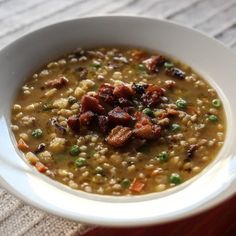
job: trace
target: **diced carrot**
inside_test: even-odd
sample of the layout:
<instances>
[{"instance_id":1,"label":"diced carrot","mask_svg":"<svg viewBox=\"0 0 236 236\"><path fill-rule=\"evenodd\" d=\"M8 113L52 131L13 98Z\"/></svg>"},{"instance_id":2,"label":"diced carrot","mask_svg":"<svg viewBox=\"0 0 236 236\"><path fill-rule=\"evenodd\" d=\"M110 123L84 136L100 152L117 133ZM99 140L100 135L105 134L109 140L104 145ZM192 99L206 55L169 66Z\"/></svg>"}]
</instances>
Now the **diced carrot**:
<instances>
[{"instance_id":1,"label":"diced carrot","mask_svg":"<svg viewBox=\"0 0 236 236\"><path fill-rule=\"evenodd\" d=\"M131 184L129 189L132 191L139 192L141 192L145 184L135 178Z\"/></svg>"},{"instance_id":2,"label":"diced carrot","mask_svg":"<svg viewBox=\"0 0 236 236\"><path fill-rule=\"evenodd\" d=\"M48 169L45 165L40 162L37 162L35 165L36 169L40 172L42 173L46 172L47 168Z\"/></svg>"},{"instance_id":3,"label":"diced carrot","mask_svg":"<svg viewBox=\"0 0 236 236\"><path fill-rule=\"evenodd\" d=\"M29 147L21 137L18 141L18 147L21 151L25 151L29 150Z\"/></svg>"}]
</instances>

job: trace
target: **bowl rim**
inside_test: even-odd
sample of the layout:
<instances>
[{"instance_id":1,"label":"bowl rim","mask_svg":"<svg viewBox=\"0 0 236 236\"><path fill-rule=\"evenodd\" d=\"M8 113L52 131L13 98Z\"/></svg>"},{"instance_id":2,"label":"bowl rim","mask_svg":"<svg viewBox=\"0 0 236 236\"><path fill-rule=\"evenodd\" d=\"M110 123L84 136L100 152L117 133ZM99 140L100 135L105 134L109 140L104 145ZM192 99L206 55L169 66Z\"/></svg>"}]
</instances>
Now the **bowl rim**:
<instances>
[{"instance_id":1,"label":"bowl rim","mask_svg":"<svg viewBox=\"0 0 236 236\"><path fill-rule=\"evenodd\" d=\"M180 24L166 20L161 20L150 17L143 16L129 15L118 15L104 15L84 17L74 19L70 20L62 21L40 28L34 31L30 31L29 33L25 34L19 38L2 49L0 53L9 47L14 43L21 40L26 36L28 36L42 30L67 22L72 22L77 21L83 19L109 18L130 18L135 19L133 18L152 20L162 22L186 29L192 31L196 31L206 38L214 42L215 41L218 45L220 44L223 48L228 50L230 53L234 53L233 51L223 45L223 43L213 38L211 38L200 32L189 27L183 26ZM42 209L48 212L49 210L46 206L37 202L33 201L28 198L25 198L24 193L23 195L19 192L15 191L15 189L3 180L3 186L10 192L14 195L18 197L25 202L39 209ZM82 218L81 214L80 216L76 218L76 219L86 223L90 222L96 224L114 226L136 226L141 224L138 222L132 222L130 221L127 225L123 222L117 223L113 221L107 221L107 219L103 220ZM220 199L217 195L214 202L208 206L206 206L196 209L190 213L188 212L183 213L181 216L178 216L178 220L184 218L206 210L210 208L229 197L232 193L223 196L225 197ZM59 211L50 209L50 214L59 215L70 219L75 220L75 217L61 212ZM168 221L168 222L176 220L176 216L168 217L168 219L158 219L158 223L162 223ZM152 221L149 220L141 223L143 225L148 225L156 223L156 218ZM195 177L190 179L191 182ZM190 181L186 181L183 185ZM54 182L56 181L51 180ZM169 190L165 191L166 192Z\"/></svg>"}]
</instances>

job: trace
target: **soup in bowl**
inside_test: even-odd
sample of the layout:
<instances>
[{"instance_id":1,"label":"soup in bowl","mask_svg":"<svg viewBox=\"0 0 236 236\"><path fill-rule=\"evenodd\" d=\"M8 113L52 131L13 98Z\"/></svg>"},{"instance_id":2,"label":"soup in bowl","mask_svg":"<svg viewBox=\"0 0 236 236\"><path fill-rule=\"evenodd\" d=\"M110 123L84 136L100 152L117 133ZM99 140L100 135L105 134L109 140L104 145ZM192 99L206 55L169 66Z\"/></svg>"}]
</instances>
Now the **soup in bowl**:
<instances>
[{"instance_id":1,"label":"soup in bowl","mask_svg":"<svg viewBox=\"0 0 236 236\"><path fill-rule=\"evenodd\" d=\"M124 195L144 194L161 191L178 185L196 175L215 158L223 144L226 128L223 105L215 90L195 72L188 66L159 54L139 49L101 48L86 50L79 48L73 52L48 64L23 84L12 108L12 128L18 143L18 148L25 153L25 157L40 172L75 189L79 189L92 193L113 195L117 196Z\"/></svg>"}]
</instances>

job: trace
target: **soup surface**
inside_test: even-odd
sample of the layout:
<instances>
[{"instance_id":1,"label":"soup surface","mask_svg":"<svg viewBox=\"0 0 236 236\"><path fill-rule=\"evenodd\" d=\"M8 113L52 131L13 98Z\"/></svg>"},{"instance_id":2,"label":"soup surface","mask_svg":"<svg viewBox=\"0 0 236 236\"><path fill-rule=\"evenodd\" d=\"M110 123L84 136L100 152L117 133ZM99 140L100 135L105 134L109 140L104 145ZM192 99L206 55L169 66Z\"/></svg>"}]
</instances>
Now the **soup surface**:
<instances>
[{"instance_id":1,"label":"soup surface","mask_svg":"<svg viewBox=\"0 0 236 236\"><path fill-rule=\"evenodd\" d=\"M194 176L206 167L215 157L223 144L226 128L224 110L221 102L215 90L189 67L179 62L158 54L139 49L127 48L99 48L90 50L78 49L62 58L51 62L25 82L16 97L12 110L12 129L18 143L18 147L24 154L27 160L40 172L72 188L98 194L117 195L136 195L162 191L180 184Z\"/></svg>"}]
</instances>

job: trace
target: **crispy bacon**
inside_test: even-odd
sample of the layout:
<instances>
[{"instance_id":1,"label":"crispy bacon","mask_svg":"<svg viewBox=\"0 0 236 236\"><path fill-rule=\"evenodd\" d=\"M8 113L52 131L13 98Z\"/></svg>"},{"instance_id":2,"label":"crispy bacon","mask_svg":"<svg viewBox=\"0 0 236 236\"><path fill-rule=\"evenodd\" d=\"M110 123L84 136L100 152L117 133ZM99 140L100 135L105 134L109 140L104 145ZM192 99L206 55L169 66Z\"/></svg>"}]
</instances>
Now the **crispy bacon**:
<instances>
[{"instance_id":1,"label":"crispy bacon","mask_svg":"<svg viewBox=\"0 0 236 236\"><path fill-rule=\"evenodd\" d=\"M120 125L128 125L132 119L132 117L126 112L121 108L119 107L117 107L115 108L108 113L108 117L109 121L111 124Z\"/></svg>"},{"instance_id":2,"label":"crispy bacon","mask_svg":"<svg viewBox=\"0 0 236 236\"><path fill-rule=\"evenodd\" d=\"M83 113L87 111L91 111L95 113L102 114L104 113L104 109L102 105L100 104L98 99L92 96L84 95L81 100L81 112Z\"/></svg>"},{"instance_id":3,"label":"crispy bacon","mask_svg":"<svg viewBox=\"0 0 236 236\"><path fill-rule=\"evenodd\" d=\"M187 151L187 159L192 159L196 150L197 150L198 146L197 144L194 144L190 145L188 150Z\"/></svg>"},{"instance_id":4,"label":"crispy bacon","mask_svg":"<svg viewBox=\"0 0 236 236\"><path fill-rule=\"evenodd\" d=\"M81 67L76 68L76 73L77 71L79 75L79 79L81 80L83 80L87 79L88 72L87 68L83 67L79 66Z\"/></svg>"},{"instance_id":5,"label":"crispy bacon","mask_svg":"<svg viewBox=\"0 0 236 236\"><path fill-rule=\"evenodd\" d=\"M185 79L185 72L184 72L181 70L175 67L169 69L166 69L165 74L166 72L166 75L179 79Z\"/></svg>"},{"instance_id":6,"label":"crispy bacon","mask_svg":"<svg viewBox=\"0 0 236 236\"><path fill-rule=\"evenodd\" d=\"M69 117L67 121L67 123L71 130L76 133L79 132L80 128L80 124L79 117L80 116L74 115L70 117Z\"/></svg>"},{"instance_id":7,"label":"crispy bacon","mask_svg":"<svg viewBox=\"0 0 236 236\"><path fill-rule=\"evenodd\" d=\"M159 138L160 136L161 131L161 127L158 125L154 125L146 124L148 125L144 125L136 127L133 132L134 132L134 136L139 138L146 139L152 139Z\"/></svg>"},{"instance_id":8,"label":"crispy bacon","mask_svg":"<svg viewBox=\"0 0 236 236\"><path fill-rule=\"evenodd\" d=\"M144 93L141 97L141 99L144 105L149 107L153 107L157 105L161 96L163 96L163 95L165 91L164 89L156 85L149 85L146 91L146 93Z\"/></svg>"},{"instance_id":9,"label":"crispy bacon","mask_svg":"<svg viewBox=\"0 0 236 236\"><path fill-rule=\"evenodd\" d=\"M122 107L128 107L133 105L133 103L129 100L125 98L122 97L118 99L119 105Z\"/></svg>"},{"instance_id":10,"label":"crispy bacon","mask_svg":"<svg viewBox=\"0 0 236 236\"><path fill-rule=\"evenodd\" d=\"M113 94L114 88L115 87L107 83L105 83L101 85L98 92L98 95L101 100L108 104L113 105L113 104L115 100L115 98Z\"/></svg>"},{"instance_id":11,"label":"crispy bacon","mask_svg":"<svg viewBox=\"0 0 236 236\"><path fill-rule=\"evenodd\" d=\"M158 55L157 56L153 56L148 59L144 61L143 62L147 69L152 72L157 72L159 71L161 66L164 64L165 60L162 56Z\"/></svg>"},{"instance_id":12,"label":"crispy bacon","mask_svg":"<svg viewBox=\"0 0 236 236\"><path fill-rule=\"evenodd\" d=\"M63 134L67 133L66 132L66 128L59 123L58 118L54 117L53 116L50 120L52 126L54 126L59 131Z\"/></svg>"},{"instance_id":13,"label":"crispy bacon","mask_svg":"<svg viewBox=\"0 0 236 236\"><path fill-rule=\"evenodd\" d=\"M92 111L89 111L85 112L81 114L80 115L79 117L80 125L86 126L90 125L92 121L95 116L95 115Z\"/></svg>"},{"instance_id":14,"label":"crispy bacon","mask_svg":"<svg viewBox=\"0 0 236 236\"><path fill-rule=\"evenodd\" d=\"M67 85L69 81L65 76L60 76L60 77L56 79L50 80L46 82L45 83L46 86L51 88L55 88L59 89Z\"/></svg>"},{"instance_id":15,"label":"crispy bacon","mask_svg":"<svg viewBox=\"0 0 236 236\"><path fill-rule=\"evenodd\" d=\"M121 126L116 126L116 127L112 129L107 138L107 143L114 147L119 147L123 146L128 142L132 135L132 130L130 128Z\"/></svg>"},{"instance_id":16,"label":"crispy bacon","mask_svg":"<svg viewBox=\"0 0 236 236\"><path fill-rule=\"evenodd\" d=\"M117 86L116 86L113 91L113 95L117 98L127 98L125 99L132 97L132 96L134 93L133 89L129 87L122 84Z\"/></svg>"},{"instance_id":17,"label":"crispy bacon","mask_svg":"<svg viewBox=\"0 0 236 236\"><path fill-rule=\"evenodd\" d=\"M109 125L109 120L107 116L101 115L102 116L98 116L98 124L100 129L102 133L106 133L108 131Z\"/></svg>"}]
</instances>

